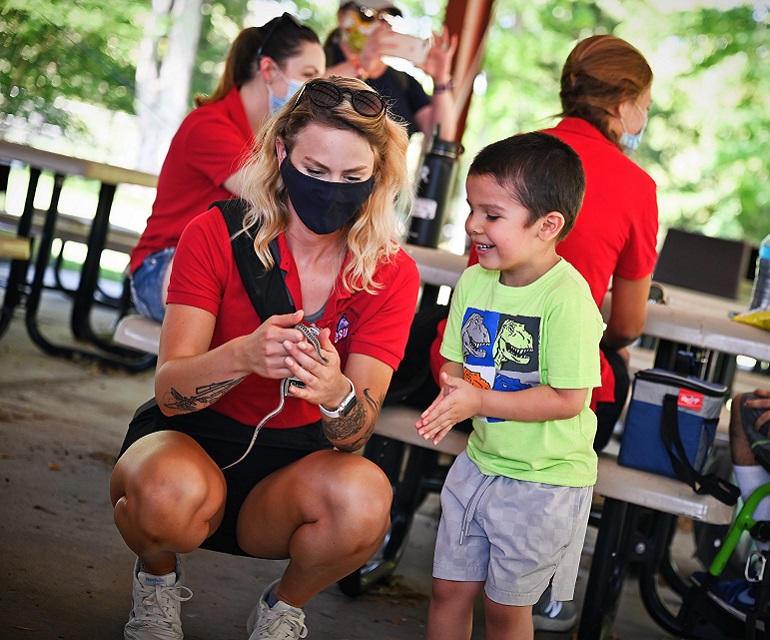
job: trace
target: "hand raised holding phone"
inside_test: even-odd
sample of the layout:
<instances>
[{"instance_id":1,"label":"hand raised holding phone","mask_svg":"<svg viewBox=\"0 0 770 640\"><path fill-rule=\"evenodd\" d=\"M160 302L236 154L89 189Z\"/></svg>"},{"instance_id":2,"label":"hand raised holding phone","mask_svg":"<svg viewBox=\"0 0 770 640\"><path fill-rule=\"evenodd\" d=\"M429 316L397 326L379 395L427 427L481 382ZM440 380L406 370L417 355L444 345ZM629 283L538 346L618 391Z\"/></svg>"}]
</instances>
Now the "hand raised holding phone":
<instances>
[{"instance_id":1,"label":"hand raised holding phone","mask_svg":"<svg viewBox=\"0 0 770 640\"><path fill-rule=\"evenodd\" d=\"M383 30L379 38L380 49L381 55L396 57L408 60L419 66L423 64L427 58L431 45L431 39L422 39L411 35L403 34L390 30Z\"/></svg>"}]
</instances>

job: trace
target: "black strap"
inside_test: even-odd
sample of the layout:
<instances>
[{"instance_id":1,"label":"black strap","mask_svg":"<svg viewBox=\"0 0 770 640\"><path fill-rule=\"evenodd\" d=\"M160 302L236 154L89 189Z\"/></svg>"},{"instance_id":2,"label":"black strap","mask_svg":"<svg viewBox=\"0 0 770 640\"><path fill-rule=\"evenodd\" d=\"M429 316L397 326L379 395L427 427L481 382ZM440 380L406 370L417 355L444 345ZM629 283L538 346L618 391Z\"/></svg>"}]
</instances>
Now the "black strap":
<instances>
[{"instance_id":1,"label":"black strap","mask_svg":"<svg viewBox=\"0 0 770 640\"><path fill-rule=\"evenodd\" d=\"M218 200L210 206L219 208L226 222L232 240L233 254L246 291L259 318L263 322L273 315L292 313L296 310L288 292L280 267L280 255L275 239L268 246L276 264L268 271L258 258L255 252L251 233L242 231L243 218L249 208L248 202L243 199Z\"/></svg>"},{"instance_id":2,"label":"black strap","mask_svg":"<svg viewBox=\"0 0 770 640\"><path fill-rule=\"evenodd\" d=\"M679 431L678 416L677 396L672 394L664 395L662 418L660 428L660 434L677 478L689 485L698 494L704 494L711 495L721 502L731 506L735 505L740 494L739 488L714 474L702 474L693 468L686 454Z\"/></svg>"}]
</instances>

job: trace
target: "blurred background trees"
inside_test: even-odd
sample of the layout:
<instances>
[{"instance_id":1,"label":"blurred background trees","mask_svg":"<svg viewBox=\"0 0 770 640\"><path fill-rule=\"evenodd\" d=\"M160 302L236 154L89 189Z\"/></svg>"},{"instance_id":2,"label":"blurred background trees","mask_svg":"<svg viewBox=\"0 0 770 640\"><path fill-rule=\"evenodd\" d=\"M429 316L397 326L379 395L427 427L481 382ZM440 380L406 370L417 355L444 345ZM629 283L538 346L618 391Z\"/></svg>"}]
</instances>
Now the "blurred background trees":
<instances>
[{"instance_id":1,"label":"blurred background trees","mask_svg":"<svg viewBox=\"0 0 770 640\"><path fill-rule=\"evenodd\" d=\"M712 235L758 242L770 229L770 0L497 0L480 73L475 81L459 177L479 147L514 133L552 125L559 111L558 88L561 65L576 41L594 33L609 32L629 40L647 56L655 74L650 124L635 159L658 181L662 227L676 226ZM336 23L337 0L274 2L267 0L137 0L122 3L103 0L6 0L0 12L0 137L115 164L157 171L169 141L196 94L210 92L218 80L229 44L242 27L260 24L286 10L296 13L324 38ZM406 10L408 30L423 35L441 28L445 0L395 0ZM461 178L452 215L460 225L466 213ZM456 233L452 248L461 250L462 235Z\"/></svg>"}]
</instances>

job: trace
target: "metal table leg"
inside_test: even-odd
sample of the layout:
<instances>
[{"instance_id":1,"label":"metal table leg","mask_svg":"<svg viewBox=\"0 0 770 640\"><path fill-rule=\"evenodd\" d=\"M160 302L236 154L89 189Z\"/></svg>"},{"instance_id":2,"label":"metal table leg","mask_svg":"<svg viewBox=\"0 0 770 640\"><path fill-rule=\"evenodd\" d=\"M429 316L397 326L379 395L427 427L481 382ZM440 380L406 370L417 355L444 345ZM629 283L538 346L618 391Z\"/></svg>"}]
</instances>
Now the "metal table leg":
<instances>
[{"instance_id":1,"label":"metal table leg","mask_svg":"<svg viewBox=\"0 0 770 640\"><path fill-rule=\"evenodd\" d=\"M30 259L23 260L12 260L5 292L3 305L0 311L0 338L7 330L15 309L21 299L27 284L27 275ZM30 167L29 179L24 208L17 227L17 236L29 239L34 213L34 199L41 172L38 168Z\"/></svg>"},{"instance_id":2,"label":"metal table leg","mask_svg":"<svg viewBox=\"0 0 770 640\"><path fill-rule=\"evenodd\" d=\"M55 356L95 362L107 367L115 367L134 372L145 370L154 363L156 356L122 348L115 351L124 357L120 359L112 358L97 353L54 344L44 337L37 324L37 315L44 286L44 279L50 260L58 213L58 205L65 175L55 173L53 191L38 248L34 276L27 299L26 320L27 331L31 339L45 352ZM73 306L72 318L77 317L81 313L85 314L84 322L88 324L92 302L78 304L76 296L76 302ZM108 206L112 203L110 193L114 194L114 187L106 191L108 198L100 199L104 206ZM96 278L98 278L98 258L101 253L100 249L93 252L92 263L96 261ZM79 287L79 295L84 296L88 290L88 285L94 281L86 279L87 285ZM99 228L96 234L90 234L99 243ZM83 278L81 274L81 286Z\"/></svg>"},{"instance_id":3,"label":"metal table leg","mask_svg":"<svg viewBox=\"0 0 770 640\"><path fill-rule=\"evenodd\" d=\"M617 500L606 498L603 507L597 540L589 574L577 637L580 640L601 640L608 637L615 617L629 560L631 540L636 524L636 507Z\"/></svg>"}]
</instances>

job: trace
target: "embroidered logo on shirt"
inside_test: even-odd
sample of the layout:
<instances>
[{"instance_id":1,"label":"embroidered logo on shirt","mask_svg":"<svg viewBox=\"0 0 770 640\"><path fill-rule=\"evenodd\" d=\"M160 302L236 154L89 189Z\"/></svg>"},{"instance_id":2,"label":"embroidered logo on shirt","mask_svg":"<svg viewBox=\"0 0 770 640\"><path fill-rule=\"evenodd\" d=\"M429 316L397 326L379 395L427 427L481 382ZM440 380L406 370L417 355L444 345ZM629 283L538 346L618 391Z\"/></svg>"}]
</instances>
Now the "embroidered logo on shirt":
<instances>
[{"instance_id":1,"label":"embroidered logo on shirt","mask_svg":"<svg viewBox=\"0 0 770 640\"><path fill-rule=\"evenodd\" d=\"M336 327L335 331L334 342L336 344L341 340L347 337L350 325L346 315L343 315L339 320Z\"/></svg>"}]
</instances>

